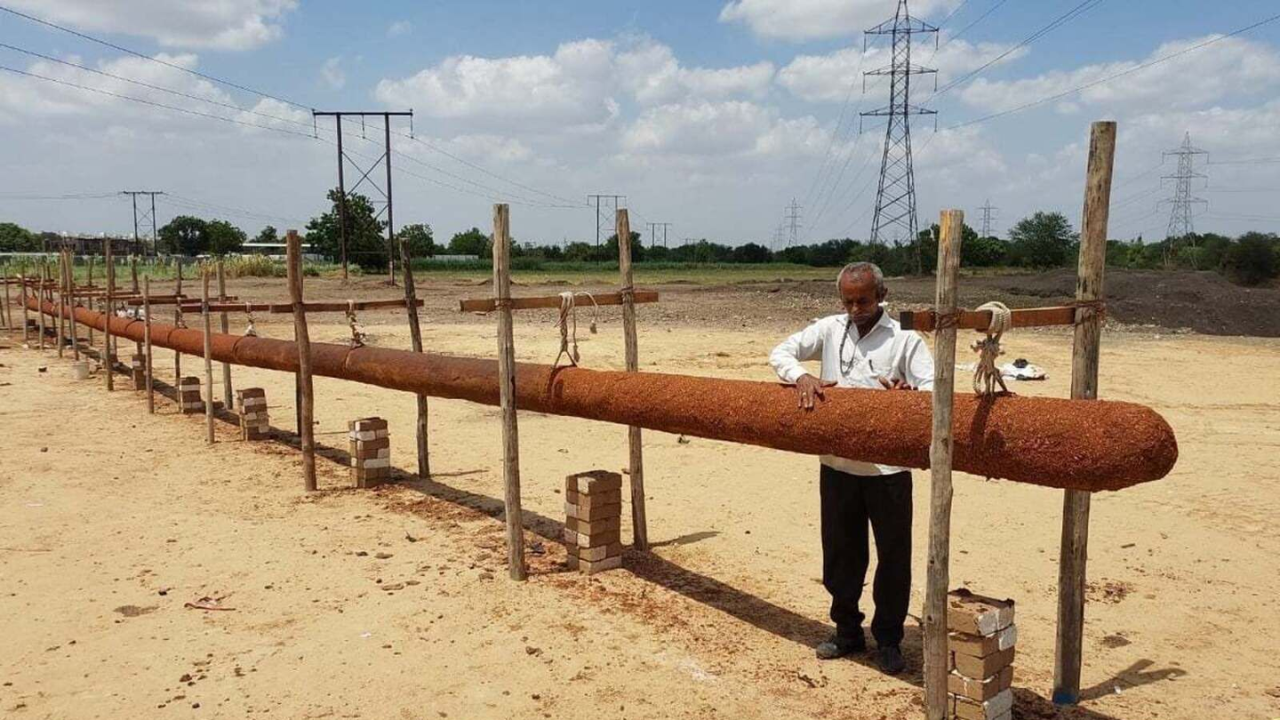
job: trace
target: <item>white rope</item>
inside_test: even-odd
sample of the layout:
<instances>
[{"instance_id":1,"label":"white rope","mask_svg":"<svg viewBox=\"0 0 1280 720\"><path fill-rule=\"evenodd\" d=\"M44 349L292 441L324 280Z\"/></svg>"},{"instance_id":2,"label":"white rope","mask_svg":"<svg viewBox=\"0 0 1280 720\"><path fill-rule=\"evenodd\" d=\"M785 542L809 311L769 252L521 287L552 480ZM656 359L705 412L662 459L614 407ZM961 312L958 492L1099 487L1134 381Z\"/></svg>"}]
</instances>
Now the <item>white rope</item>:
<instances>
[{"instance_id":1,"label":"white rope","mask_svg":"<svg viewBox=\"0 0 1280 720\"><path fill-rule=\"evenodd\" d=\"M570 290L559 294L561 301L560 311L557 323L560 331L560 348L552 367L558 366L561 356L567 356L572 366L577 366L580 358L576 334L577 330L576 316L577 296L583 295L590 299L593 305L593 313L589 328L590 334L595 334L599 331L596 322L599 306L592 294L584 292L575 293Z\"/></svg>"},{"instance_id":2,"label":"white rope","mask_svg":"<svg viewBox=\"0 0 1280 720\"><path fill-rule=\"evenodd\" d=\"M975 342L970 348L980 353L973 379L974 392L979 395L994 395L997 384L1001 392L1008 393L1008 389L996 364L997 359L1003 352L1000 346L1000 339L1003 333L1011 327L1012 317L1010 309L1002 303L993 301L979 306L976 311L990 311L993 317L986 331L986 337Z\"/></svg>"},{"instance_id":3,"label":"white rope","mask_svg":"<svg viewBox=\"0 0 1280 720\"><path fill-rule=\"evenodd\" d=\"M357 319L355 309L355 301L349 298L347 302L348 305L346 313L352 335L349 346L353 349L364 346L366 337L364 332Z\"/></svg>"},{"instance_id":4,"label":"white rope","mask_svg":"<svg viewBox=\"0 0 1280 720\"><path fill-rule=\"evenodd\" d=\"M252 309L252 305L250 302L246 302L247 327L244 333L244 336L249 337L259 337L255 327L255 321Z\"/></svg>"}]
</instances>

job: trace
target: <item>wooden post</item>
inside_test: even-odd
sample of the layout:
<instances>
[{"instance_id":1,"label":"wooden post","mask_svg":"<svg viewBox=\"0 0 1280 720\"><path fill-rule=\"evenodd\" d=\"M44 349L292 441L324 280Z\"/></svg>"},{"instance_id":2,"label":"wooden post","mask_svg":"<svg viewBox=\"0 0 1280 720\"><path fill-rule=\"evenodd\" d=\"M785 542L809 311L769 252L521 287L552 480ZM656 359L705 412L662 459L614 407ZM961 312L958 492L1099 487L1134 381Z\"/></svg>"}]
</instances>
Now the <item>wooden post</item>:
<instances>
[{"instance_id":1,"label":"wooden post","mask_svg":"<svg viewBox=\"0 0 1280 720\"><path fill-rule=\"evenodd\" d=\"M153 361L153 351L151 339L151 327L152 319L151 314L149 276L144 277L143 292L144 331L145 365L145 379L148 411L151 415L155 413Z\"/></svg>"},{"instance_id":2,"label":"wooden post","mask_svg":"<svg viewBox=\"0 0 1280 720\"><path fill-rule=\"evenodd\" d=\"M415 284L411 264L411 255L407 240L403 236L399 239L407 314L409 322L412 348L414 352L422 353L423 347L417 305ZM418 470L418 476L425 479L430 477L428 435L428 397L420 393L416 396L417 406L417 418L416 431Z\"/></svg>"},{"instance_id":3,"label":"wooden post","mask_svg":"<svg viewBox=\"0 0 1280 720\"><path fill-rule=\"evenodd\" d=\"M93 283L93 271L95 256L92 254L88 254L87 261L87 286L92 287ZM90 324L87 331L87 347L93 348L94 344L94 330L92 325ZM93 306L93 299L87 300L90 310Z\"/></svg>"},{"instance_id":4,"label":"wooden post","mask_svg":"<svg viewBox=\"0 0 1280 720\"><path fill-rule=\"evenodd\" d=\"M57 266L58 274L58 314L56 326L57 340L57 351L59 359L64 357L65 339L65 327L64 318L66 283L65 252L60 250Z\"/></svg>"},{"instance_id":5,"label":"wooden post","mask_svg":"<svg viewBox=\"0 0 1280 720\"><path fill-rule=\"evenodd\" d=\"M224 407L229 409L233 408L233 394L231 364L223 361L222 366L222 372ZM226 287L225 269L223 260L218 260L216 266L217 274L218 296L219 302L224 302L227 296ZM222 334L229 334L229 322L227 312L223 311L220 314L220 330Z\"/></svg>"},{"instance_id":6,"label":"wooden post","mask_svg":"<svg viewBox=\"0 0 1280 720\"><path fill-rule=\"evenodd\" d=\"M205 403L206 425L206 442L212 445L215 441L214 416L214 394L211 349L211 315L209 311L210 269L207 264L201 269L202 285L202 308L203 346L206 392Z\"/></svg>"},{"instance_id":7,"label":"wooden post","mask_svg":"<svg viewBox=\"0 0 1280 720\"><path fill-rule=\"evenodd\" d=\"M510 267L509 207L505 204L495 204L493 222L493 262L495 299L498 306L498 357L500 400L503 423L503 473L509 573L513 580L525 580L527 576L523 553L523 537L515 383L515 370L512 311L510 307Z\"/></svg>"},{"instance_id":8,"label":"wooden post","mask_svg":"<svg viewBox=\"0 0 1280 720\"><path fill-rule=\"evenodd\" d=\"M946 720L949 665L947 631L947 596L949 589L949 560L952 494L952 419L957 329L954 322L941 322L935 334L935 364L932 400L932 436L930 452L931 495L926 590L923 615L924 625L924 678L926 719L931 720ZM957 282L961 251L963 212L959 210L943 210L941 219L936 278L935 308L940 318L954 317L957 299Z\"/></svg>"},{"instance_id":9,"label":"wooden post","mask_svg":"<svg viewBox=\"0 0 1280 720\"><path fill-rule=\"evenodd\" d=\"M0 308L0 312L4 317L4 325L7 330L12 330L12 318L9 294L9 282L8 269L6 265L3 277L3 288L4 293L3 308Z\"/></svg>"},{"instance_id":10,"label":"wooden post","mask_svg":"<svg viewBox=\"0 0 1280 720\"><path fill-rule=\"evenodd\" d=\"M69 295L68 300L70 337L74 361L80 361L78 326L75 316L76 299L74 269L74 252L66 249L66 279Z\"/></svg>"},{"instance_id":11,"label":"wooden post","mask_svg":"<svg viewBox=\"0 0 1280 720\"><path fill-rule=\"evenodd\" d=\"M131 274L131 290L132 294L137 295L139 291L139 280L137 262L137 255L130 255L129 257Z\"/></svg>"},{"instance_id":12,"label":"wooden post","mask_svg":"<svg viewBox=\"0 0 1280 720\"><path fill-rule=\"evenodd\" d=\"M622 285L621 289L626 371L638 372L638 349L633 282L631 232L629 222L629 213L627 209L618 209L616 213L616 228L619 252L619 266ZM645 505L642 436L640 427L630 426L628 430L629 466L633 528L633 547L637 550L648 551L646 510Z\"/></svg>"},{"instance_id":13,"label":"wooden post","mask_svg":"<svg viewBox=\"0 0 1280 720\"><path fill-rule=\"evenodd\" d=\"M104 344L103 365L106 377L105 381L107 390L111 392L114 388L114 381L113 377L114 369L112 359L110 320L113 315L112 300L114 289L114 265L112 255L111 239L107 237L104 241L106 284L104 318Z\"/></svg>"},{"instance_id":14,"label":"wooden post","mask_svg":"<svg viewBox=\"0 0 1280 720\"><path fill-rule=\"evenodd\" d=\"M42 258L40 266L37 269L37 290L36 295L38 303L38 321L39 343L39 350L43 352L45 348L46 323L44 310L45 292L45 278L47 274L47 261Z\"/></svg>"},{"instance_id":15,"label":"wooden post","mask_svg":"<svg viewBox=\"0 0 1280 720\"><path fill-rule=\"evenodd\" d=\"M1060 705L1076 705L1080 694L1087 553L1091 496L1088 492L1067 490L1064 499L1060 553L1058 619L1056 640L1053 702ZM1116 135L1116 122L1093 122L1088 160L1076 294L1078 303L1102 302L1109 208ZM1097 399L1098 377L1102 316L1094 307L1081 307L1077 318L1072 359L1071 398L1076 399Z\"/></svg>"},{"instance_id":16,"label":"wooden post","mask_svg":"<svg viewBox=\"0 0 1280 720\"><path fill-rule=\"evenodd\" d=\"M23 321L22 326L24 343L28 342L29 338L29 314L27 294L27 284L24 267L24 271L19 273L20 294L20 298L22 309Z\"/></svg>"},{"instance_id":17,"label":"wooden post","mask_svg":"<svg viewBox=\"0 0 1280 720\"><path fill-rule=\"evenodd\" d=\"M174 388L180 388L182 379L181 362L181 353L175 349L174 354ZM176 275L176 283L175 296L182 295L183 287L182 260L180 256L175 257ZM183 327L183 315L180 304L175 306L174 317L174 323L175 327Z\"/></svg>"},{"instance_id":18,"label":"wooden post","mask_svg":"<svg viewBox=\"0 0 1280 720\"><path fill-rule=\"evenodd\" d=\"M288 230L287 235L287 267L290 296L294 306L295 336L299 354L298 386L300 398L300 441L303 457L304 489L311 492L317 489L315 466L313 417L314 405L311 354L305 310L303 306L303 282L301 242L296 230Z\"/></svg>"}]
</instances>

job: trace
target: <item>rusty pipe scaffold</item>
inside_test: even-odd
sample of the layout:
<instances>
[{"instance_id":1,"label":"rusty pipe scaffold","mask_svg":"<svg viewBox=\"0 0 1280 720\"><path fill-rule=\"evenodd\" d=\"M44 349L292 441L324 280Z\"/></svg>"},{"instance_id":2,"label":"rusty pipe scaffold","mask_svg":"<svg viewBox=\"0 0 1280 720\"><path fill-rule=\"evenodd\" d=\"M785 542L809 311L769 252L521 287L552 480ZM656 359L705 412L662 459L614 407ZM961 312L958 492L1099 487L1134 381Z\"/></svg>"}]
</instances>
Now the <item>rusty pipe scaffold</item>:
<instances>
[{"instance_id":1,"label":"rusty pipe scaffold","mask_svg":"<svg viewBox=\"0 0 1280 720\"><path fill-rule=\"evenodd\" d=\"M806 454L829 454L871 462L917 468L928 467L931 426L931 393L831 388L816 411L799 410L791 388L775 383L640 372L621 372L521 363L516 368L517 405L522 410L596 420L697 437L762 446ZM954 468L973 474L1051 487L1090 491L1115 490L1162 478L1172 469L1178 454L1175 436L1167 422L1151 408L1126 402L1007 396L984 398L957 393L954 412ZM498 405L497 361L383 348L311 343L313 374L430 396ZM210 354L216 361L287 372L298 370L298 351L294 342L267 338L213 334ZM152 344L192 355L203 355L203 333L153 321L151 329ZM111 316L111 334L142 341L144 321ZM75 321L102 330L106 319L101 313L76 306ZM30 308L55 316L58 306L29 299Z\"/></svg>"}]
</instances>

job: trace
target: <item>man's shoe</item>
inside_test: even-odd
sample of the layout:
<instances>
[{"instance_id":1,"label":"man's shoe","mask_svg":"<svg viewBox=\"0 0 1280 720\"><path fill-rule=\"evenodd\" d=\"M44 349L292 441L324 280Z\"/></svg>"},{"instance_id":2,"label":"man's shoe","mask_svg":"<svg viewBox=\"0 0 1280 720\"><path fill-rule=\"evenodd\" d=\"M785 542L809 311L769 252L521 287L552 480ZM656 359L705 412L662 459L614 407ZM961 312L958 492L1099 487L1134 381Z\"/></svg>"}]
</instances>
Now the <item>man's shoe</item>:
<instances>
[{"instance_id":1,"label":"man's shoe","mask_svg":"<svg viewBox=\"0 0 1280 720\"><path fill-rule=\"evenodd\" d=\"M906 665L905 660L898 646L886 646L880 648L878 654L878 663L881 670L886 674L895 675L900 673L905 669Z\"/></svg>"},{"instance_id":2,"label":"man's shoe","mask_svg":"<svg viewBox=\"0 0 1280 720\"><path fill-rule=\"evenodd\" d=\"M823 660L840 658L850 654L865 651L867 647L865 638L860 632L856 635L847 636L835 635L817 645L815 650L817 658Z\"/></svg>"}]
</instances>

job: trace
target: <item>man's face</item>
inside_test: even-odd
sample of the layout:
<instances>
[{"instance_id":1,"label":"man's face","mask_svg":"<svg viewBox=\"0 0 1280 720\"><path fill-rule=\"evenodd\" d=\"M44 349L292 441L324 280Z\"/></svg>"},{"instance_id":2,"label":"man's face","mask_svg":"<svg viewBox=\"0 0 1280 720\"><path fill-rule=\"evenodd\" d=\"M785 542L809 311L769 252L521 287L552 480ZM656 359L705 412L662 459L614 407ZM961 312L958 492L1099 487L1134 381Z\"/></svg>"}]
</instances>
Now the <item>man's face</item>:
<instances>
[{"instance_id":1,"label":"man's face","mask_svg":"<svg viewBox=\"0 0 1280 720\"><path fill-rule=\"evenodd\" d=\"M875 317L880 304L888 293L877 288L877 283L870 273L861 272L845 274L839 285L839 291L844 308L855 325L864 326L871 322Z\"/></svg>"}]
</instances>

